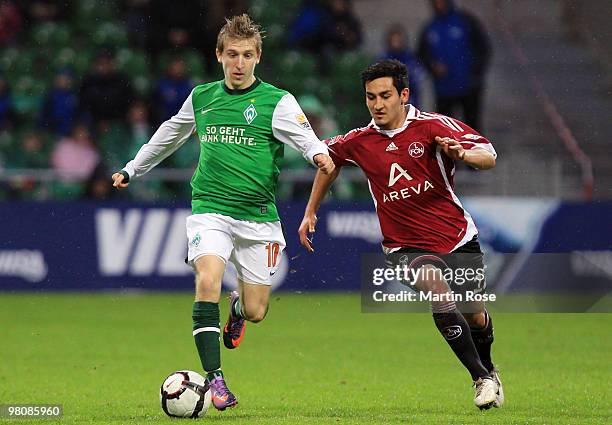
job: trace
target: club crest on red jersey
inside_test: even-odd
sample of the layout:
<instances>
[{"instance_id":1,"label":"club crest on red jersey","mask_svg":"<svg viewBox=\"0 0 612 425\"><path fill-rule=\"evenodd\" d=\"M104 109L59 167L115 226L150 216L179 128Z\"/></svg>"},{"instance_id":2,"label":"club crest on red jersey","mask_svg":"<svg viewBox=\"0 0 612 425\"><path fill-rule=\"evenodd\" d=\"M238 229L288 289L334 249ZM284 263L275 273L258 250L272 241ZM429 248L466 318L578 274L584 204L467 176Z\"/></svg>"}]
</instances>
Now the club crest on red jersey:
<instances>
[{"instance_id":1,"label":"club crest on red jersey","mask_svg":"<svg viewBox=\"0 0 612 425\"><path fill-rule=\"evenodd\" d=\"M412 142L409 146L408 151L411 157L415 158L419 158L424 155L425 149L424 145L420 142Z\"/></svg>"}]
</instances>

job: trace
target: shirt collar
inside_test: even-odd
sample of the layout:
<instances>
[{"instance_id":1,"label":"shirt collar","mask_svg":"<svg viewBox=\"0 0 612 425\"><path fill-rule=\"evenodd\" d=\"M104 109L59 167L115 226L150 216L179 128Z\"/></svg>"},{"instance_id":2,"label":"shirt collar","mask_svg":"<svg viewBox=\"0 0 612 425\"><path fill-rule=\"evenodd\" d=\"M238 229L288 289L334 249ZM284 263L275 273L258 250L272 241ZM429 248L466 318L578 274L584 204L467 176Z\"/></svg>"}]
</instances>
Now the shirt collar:
<instances>
[{"instance_id":1,"label":"shirt collar","mask_svg":"<svg viewBox=\"0 0 612 425\"><path fill-rule=\"evenodd\" d=\"M261 83L260 79L256 77L256 78L253 84L246 88L240 89L232 89L228 87L225 83L225 81L222 82L224 91L231 95L240 95L245 94L253 90L258 87Z\"/></svg>"},{"instance_id":2,"label":"shirt collar","mask_svg":"<svg viewBox=\"0 0 612 425\"><path fill-rule=\"evenodd\" d=\"M380 129L375 123L373 119L371 121L369 125L371 127L380 133L385 135L389 137L392 137L406 129L413 121L417 119L421 112L411 104L407 104L405 108L406 108L407 114L406 118L402 126L398 128L394 129L386 130Z\"/></svg>"}]
</instances>

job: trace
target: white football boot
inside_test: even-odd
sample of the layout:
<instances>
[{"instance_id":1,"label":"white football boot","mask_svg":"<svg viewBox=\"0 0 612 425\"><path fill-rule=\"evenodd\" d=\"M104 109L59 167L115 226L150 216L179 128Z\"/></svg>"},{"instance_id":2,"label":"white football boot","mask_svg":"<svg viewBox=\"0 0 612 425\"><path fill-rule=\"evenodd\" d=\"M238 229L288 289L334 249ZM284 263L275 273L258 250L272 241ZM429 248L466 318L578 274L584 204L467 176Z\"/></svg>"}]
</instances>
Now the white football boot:
<instances>
[{"instance_id":1,"label":"white football boot","mask_svg":"<svg viewBox=\"0 0 612 425\"><path fill-rule=\"evenodd\" d=\"M504 395L502 383L500 378L497 369L494 369L492 376L492 377L495 381L498 387L496 400L493 405L493 407L499 408L503 405L505 400Z\"/></svg>"},{"instance_id":2,"label":"white football boot","mask_svg":"<svg viewBox=\"0 0 612 425\"><path fill-rule=\"evenodd\" d=\"M475 389L475 393L474 402L477 407L482 410L491 408L495 402L497 398L498 386L494 379L490 378L480 378L474 382Z\"/></svg>"}]
</instances>

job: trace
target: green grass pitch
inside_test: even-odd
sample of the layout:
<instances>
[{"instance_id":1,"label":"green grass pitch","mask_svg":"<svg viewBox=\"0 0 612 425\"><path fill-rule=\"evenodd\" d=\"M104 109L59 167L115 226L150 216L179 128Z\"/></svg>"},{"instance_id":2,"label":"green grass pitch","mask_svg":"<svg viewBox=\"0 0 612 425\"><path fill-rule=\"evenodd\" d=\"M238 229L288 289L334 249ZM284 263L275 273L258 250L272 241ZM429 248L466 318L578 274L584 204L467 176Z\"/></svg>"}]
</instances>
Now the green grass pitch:
<instances>
[{"instance_id":1,"label":"green grass pitch","mask_svg":"<svg viewBox=\"0 0 612 425\"><path fill-rule=\"evenodd\" d=\"M357 294L273 294L268 318L258 325L248 324L244 342L238 350L222 350L223 367L229 385L240 401L237 408L221 413L211 409L202 422L241 424L530 424L612 424L611 393L612 314L495 314L496 339L493 356L501 371L508 402L503 408L480 412L473 405L470 378L441 338L427 314L362 314ZM0 419L1 423L125 424L178 423L164 415L159 403L159 386L167 374L180 369L201 370L191 335L191 296L187 294L0 294L0 403L61 403L65 410L61 421L21 421ZM224 323L228 304L223 301L221 318Z\"/></svg>"}]
</instances>

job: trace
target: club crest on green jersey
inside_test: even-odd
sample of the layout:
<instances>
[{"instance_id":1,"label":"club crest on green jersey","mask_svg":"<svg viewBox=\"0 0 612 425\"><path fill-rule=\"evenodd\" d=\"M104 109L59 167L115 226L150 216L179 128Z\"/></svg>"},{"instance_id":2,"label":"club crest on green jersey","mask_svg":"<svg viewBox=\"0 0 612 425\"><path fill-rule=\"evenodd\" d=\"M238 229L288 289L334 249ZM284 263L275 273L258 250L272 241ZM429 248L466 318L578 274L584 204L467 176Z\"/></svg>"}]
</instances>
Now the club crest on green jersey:
<instances>
[{"instance_id":1,"label":"club crest on green jersey","mask_svg":"<svg viewBox=\"0 0 612 425\"><path fill-rule=\"evenodd\" d=\"M244 113L243 113L248 124L251 124L256 117L257 116L257 112L254 105L250 104L244 111Z\"/></svg>"}]
</instances>

